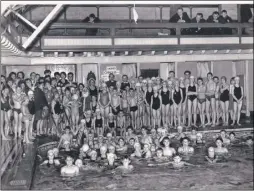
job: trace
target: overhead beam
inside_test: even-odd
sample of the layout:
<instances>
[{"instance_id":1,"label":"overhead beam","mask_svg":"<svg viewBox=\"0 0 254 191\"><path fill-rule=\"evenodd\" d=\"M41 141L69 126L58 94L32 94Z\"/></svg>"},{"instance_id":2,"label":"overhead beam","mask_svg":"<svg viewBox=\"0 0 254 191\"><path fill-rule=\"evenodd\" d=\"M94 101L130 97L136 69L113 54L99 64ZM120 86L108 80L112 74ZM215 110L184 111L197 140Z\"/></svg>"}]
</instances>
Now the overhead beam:
<instances>
[{"instance_id":1,"label":"overhead beam","mask_svg":"<svg viewBox=\"0 0 254 191\"><path fill-rule=\"evenodd\" d=\"M59 4L54 7L54 8L42 22L36 29L32 34L26 41L23 45L24 48L26 49L34 40L38 35L49 23L59 12L61 9L63 5L64 4Z\"/></svg>"},{"instance_id":2,"label":"overhead beam","mask_svg":"<svg viewBox=\"0 0 254 191\"><path fill-rule=\"evenodd\" d=\"M36 30L37 28L37 26L36 26L24 17L22 15L11 9L12 14L13 13L23 21L34 29Z\"/></svg>"}]
</instances>

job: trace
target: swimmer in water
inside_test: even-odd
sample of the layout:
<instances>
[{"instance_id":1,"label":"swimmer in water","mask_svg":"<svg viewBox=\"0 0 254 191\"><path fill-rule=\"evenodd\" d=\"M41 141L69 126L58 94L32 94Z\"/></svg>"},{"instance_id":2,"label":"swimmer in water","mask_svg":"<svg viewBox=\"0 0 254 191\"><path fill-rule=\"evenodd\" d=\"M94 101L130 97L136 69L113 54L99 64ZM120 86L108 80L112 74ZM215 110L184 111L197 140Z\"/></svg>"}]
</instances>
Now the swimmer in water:
<instances>
[{"instance_id":1,"label":"swimmer in water","mask_svg":"<svg viewBox=\"0 0 254 191\"><path fill-rule=\"evenodd\" d=\"M79 169L83 169L84 168L83 161L81 159L77 159L75 162L75 164Z\"/></svg>"},{"instance_id":2,"label":"swimmer in water","mask_svg":"<svg viewBox=\"0 0 254 191\"><path fill-rule=\"evenodd\" d=\"M230 139L227 138L227 135L225 130L221 130L220 133L220 137L222 138L224 146L225 145L229 145L230 143Z\"/></svg>"},{"instance_id":3,"label":"swimmer in water","mask_svg":"<svg viewBox=\"0 0 254 191\"><path fill-rule=\"evenodd\" d=\"M132 171L133 171L134 167L133 165L130 165L131 161L128 156L125 156L122 160L122 165L117 167L113 172L114 173L118 171L120 171L122 173L128 173Z\"/></svg>"},{"instance_id":4,"label":"swimmer in water","mask_svg":"<svg viewBox=\"0 0 254 191\"><path fill-rule=\"evenodd\" d=\"M100 157L102 160L107 159L107 151L108 149L106 145L102 145L100 148Z\"/></svg>"},{"instance_id":5,"label":"swimmer in water","mask_svg":"<svg viewBox=\"0 0 254 191\"><path fill-rule=\"evenodd\" d=\"M208 150L208 156L205 156L205 159L210 163L216 163L218 159L218 157L219 156L215 155L215 151L214 147L209 147Z\"/></svg>"},{"instance_id":6,"label":"swimmer in water","mask_svg":"<svg viewBox=\"0 0 254 191\"><path fill-rule=\"evenodd\" d=\"M190 140L194 143L196 142L197 137L197 133L196 128L193 127L190 134L188 135L190 136L188 136Z\"/></svg>"},{"instance_id":7,"label":"swimmer in water","mask_svg":"<svg viewBox=\"0 0 254 191\"><path fill-rule=\"evenodd\" d=\"M201 133L197 133L197 138L195 143L198 144L205 144L205 140L203 140L203 135Z\"/></svg>"},{"instance_id":8,"label":"swimmer in water","mask_svg":"<svg viewBox=\"0 0 254 191\"><path fill-rule=\"evenodd\" d=\"M163 150L163 156L170 158L174 155L176 154L176 152L174 148L170 147L170 142L169 138L165 137L167 138L164 138L162 142L163 142L164 147L162 148Z\"/></svg>"},{"instance_id":9,"label":"swimmer in water","mask_svg":"<svg viewBox=\"0 0 254 191\"><path fill-rule=\"evenodd\" d=\"M107 120L108 116L110 110L111 98L110 94L107 89L107 86L104 82L102 85L102 90L99 94L98 97L98 101L101 111L102 116L105 118L105 124L107 124Z\"/></svg>"},{"instance_id":10,"label":"swimmer in water","mask_svg":"<svg viewBox=\"0 0 254 191\"><path fill-rule=\"evenodd\" d=\"M175 136L174 137L178 140L179 140L185 137L185 134L183 132L183 127L182 126L178 126L177 128L177 132Z\"/></svg>"},{"instance_id":11,"label":"swimmer in water","mask_svg":"<svg viewBox=\"0 0 254 191\"><path fill-rule=\"evenodd\" d=\"M125 143L124 139L123 138L119 138L119 139L118 143L120 144L116 145L116 152L119 154L126 154L128 147Z\"/></svg>"},{"instance_id":12,"label":"swimmer in water","mask_svg":"<svg viewBox=\"0 0 254 191\"><path fill-rule=\"evenodd\" d=\"M79 167L73 164L73 160L74 161L72 157L68 156L67 155L66 162L66 166L63 166L61 169L61 176L65 176L70 177L78 176L79 174Z\"/></svg>"},{"instance_id":13,"label":"swimmer in water","mask_svg":"<svg viewBox=\"0 0 254 191\"><path fill-rule=\"evenodd\" d=\"M184 137L182 140L182 147L179 147L178 149L178 153L183 154L193 154L194 152L194 148L190 146L189 145L190 141L188 137Z\"/></svg>"},{"instance_id":14,"label":"swimmer in water","mask_svg":"<svg viewBox=\"0 0 254 191\"><path fill-rule=\"evenodd\" d=\"M150 145L148 144L144 144L143 151L142 149L142 154L143 158L148 159L150 159L152 156L152 154L150 150Z\"/></svg>"},{"instance_id":15,"label":"swimmer in water","mask_svg":"<svg viewBox=\"0 0 254 191\"><path fill-rule=\"evenodd\" d=\"M59 159L55 159L57 158L55 155L53 150L48 150L47 155L47 160L46 160L41 164L39 165L46 165L44 164L48 165L49 168L51 164L52 165L59 166L60 164L60 163Z\"/></svg>"},{"instance_id":16,"label":"swimmer in water","mask_svg":"<svg viewBox=\"0 0 254 191\"><path fill-rule=\"evenodd\" d=\"M135 150L134 153L131 154L131 157L135 157L140 158L142 157L142 153L141 146L139 142L135 142L134 147Z\"/></svg>"},{"instance_id":17,"label":"swimmer in water","mask_svg":"<svg viewBox=\"0 0 254 191\"><path fill-rule=\"evenodd\" d=\"M57 148L60 149L58 148L63 147L65 151L70 151L70 148L72 144L72 140L73 136L71 132L70 132L71 130L69 126L66 126L65 131L65 132L61 137Z\"/></svg>"},{"instance_id":18,"label":"swimmer in water","mask_svg":"<svg viewBox=\"0 0 254 191\"><path fill-rule=\"evenodd\" d=\"M154 158L155 161L158 162L164 162L168 160L168 157L163 155L163 149L162 148L158 148L156 151L156 156Z\"/></svg>"},{"instance_id":19,"label":"swimmer in water","mask_svg":"<svg viewBox=\"0 0 254 191\"><path fill-rule=\"evenodd\" d=\"M173 166L173 168L178 169L180 169L184 167L185 166L197 166L199 165L195 165L185 162L186 161L182 161L182 157L179 156L179 155L175 155L177 156L174 156L173 161L163 163L155 164L151 164L148 166L162 166L172 164Z\"/></svg>"},{"instance_id":20,"label":"swimmer in water","mask_svg":"<svg viewBox=\"0 0 254 191\"><path fill-rule=\"evenodd\" d=\"M225 147L223 147L223 139L219 137L219 138L216 139L216 145L217 147L213 150L215 150L215 154L218 155L227 155L228 153L228 149Z\"/></svg>"},{"instance_id":21,"label":"swimmer in water","mask_svg":"<svg viewBox=\"0 0 254 191\"><path fill-rule=\"evenodd\" d=\"M112 145L110 145L108 149L109 151L107 154L108 165L110 166L114 166L114 163L117 158L117 155L115 153L115 147Z\"/></svg>"}]
</instances>

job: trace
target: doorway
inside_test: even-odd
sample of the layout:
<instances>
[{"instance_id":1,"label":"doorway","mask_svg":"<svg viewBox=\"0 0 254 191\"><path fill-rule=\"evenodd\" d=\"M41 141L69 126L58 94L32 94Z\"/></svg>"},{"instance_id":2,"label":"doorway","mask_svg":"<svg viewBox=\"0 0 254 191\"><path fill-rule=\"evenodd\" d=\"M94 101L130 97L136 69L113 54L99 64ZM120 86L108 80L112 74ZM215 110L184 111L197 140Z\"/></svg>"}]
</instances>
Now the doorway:
<instances>
[{"instance_id":1,"label":"doorway","mask_svg":"<svg viewBox=\"0 0 254 191\"><path fill-rule=\"evenodd\" d=\"M147 78L158 77L159 75L159 69L141 69L141 75L143 78Z\"/></svg>"}]
</instances>

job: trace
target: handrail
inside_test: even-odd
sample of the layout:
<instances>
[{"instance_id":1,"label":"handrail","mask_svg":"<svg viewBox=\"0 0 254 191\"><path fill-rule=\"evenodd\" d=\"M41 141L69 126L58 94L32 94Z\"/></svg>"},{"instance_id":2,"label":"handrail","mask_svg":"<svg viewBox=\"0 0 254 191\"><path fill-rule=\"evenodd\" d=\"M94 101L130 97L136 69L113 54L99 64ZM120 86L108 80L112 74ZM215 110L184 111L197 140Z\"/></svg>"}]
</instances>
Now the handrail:
<instances>
[{"instance_id":1,"label":"handrail","mask_svg":"<svg viewBox=\"0 0 254 191\"><path fill-rule=\"evenodd\" d=\"M110 32L111 36L115 36L116 30L121 29L176 29L176 35L180 35L181 33L181 29L192 28L237 28L238 32L238 35L241 35L243 30L241 29L253 27L253 23L228 23L224 24L218 23L172 23L166 22L160 23L160 22L138 23L139 24L131 23L122 23L124 22L118 23L114 22L104 23L85 23L79 22L75 23L57 22L59 23L54 23L48 28L51 29L85 29L89 28L106 29L110 29Z\"/></svg>"}]
</instances>

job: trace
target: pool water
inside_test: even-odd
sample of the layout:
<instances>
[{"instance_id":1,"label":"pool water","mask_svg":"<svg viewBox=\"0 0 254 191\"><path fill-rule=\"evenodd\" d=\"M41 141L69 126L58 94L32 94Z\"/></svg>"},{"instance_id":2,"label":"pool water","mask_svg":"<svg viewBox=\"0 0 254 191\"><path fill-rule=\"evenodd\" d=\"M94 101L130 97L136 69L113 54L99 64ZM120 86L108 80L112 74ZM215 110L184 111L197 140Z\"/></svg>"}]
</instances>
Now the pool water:
<instances>
[{"instance_id":1,"label":"pool water","mask_svg":"<svg viewBox=\"0 0 254 191\"><path fill-rule=\"evenodd\" d=\"M253 147L238 144L227 147L231 155L228 159L215 164L209 164L205 159L206 152L208 147L214 145L210 140L205 146L195 146L195 153L191 156L184 159L190 163L199 166L187 166L179 170L173 169L171 165L165 166L147 167L147 161L131 161L134 168L133 172L126 174L112 173L112 170L105 170L101 172L93 171L81 171L79 176L71 178L64 178L60 176L60 169L56 169L55 167L37 166L35 173L32 189L39 190L91 190L157 190L180 189L192 189L196 190L211 189L217 190L226 189L253 189Z\"/></svg>"}]
</instances>

